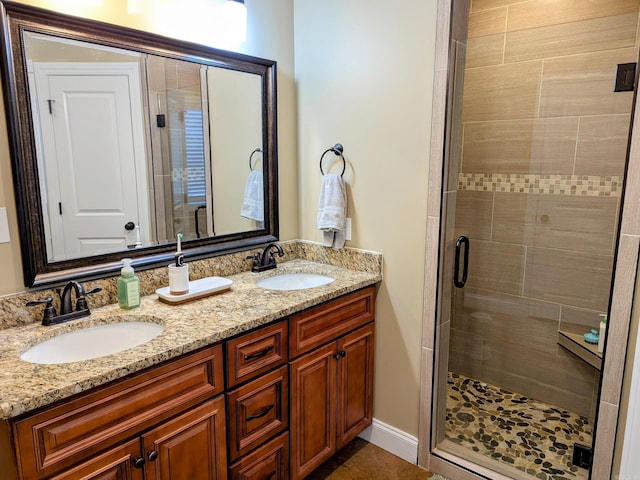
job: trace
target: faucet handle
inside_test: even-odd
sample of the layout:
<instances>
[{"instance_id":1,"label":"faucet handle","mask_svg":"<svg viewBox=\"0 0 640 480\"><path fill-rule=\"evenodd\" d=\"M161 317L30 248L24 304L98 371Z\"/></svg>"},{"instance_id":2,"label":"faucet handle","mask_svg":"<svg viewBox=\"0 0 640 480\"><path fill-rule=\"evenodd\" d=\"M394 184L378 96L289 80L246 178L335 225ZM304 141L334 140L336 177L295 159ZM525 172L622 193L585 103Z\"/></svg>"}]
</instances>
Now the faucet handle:
<instances>
[{"instance_id":1,"label":"faucet handle","mask_svg":"<svg viewBox=\"0 0 640 480\"><path fill-rule=\"evenodd\" d=\"M282 248L278 248L274 252L273 248L269 253L269 263L275 263L275 258L276 254L280 257L284 257L284 252ZM276 244L277 248L280 246Z\"/></svg>"},{"instance_id":2,"label":"faucet handle","mask_svg":"<svg viewBox=\"0 0 640 480\"><path fill-rule=\"evenodd\" d=\"M102 291L102 288L98 287L96 287L92 289L87 291L84 291L84 295L82 295L77 298L76 305L76 311L89 310L88 304L86 299L86 295L87 295L95 293Z\"/></svg>"},{"instance_id":3,"label":"faucet handle","mask_svg":"<svg viewBox=\"0 0 640 480\"><path fill-rule=\"evenodd\" d=\"M42 322L43 325L49 325L51 320L58 315L53 305L53 297L48 297L44 299L37 301L29 301L24 305L29 307L44 304L45 306L43 313L43 317Z\"/></svg>"},{"instance_id":4,"label":"faucet handle","mask_svg":"<svg viewBox=\"0 0 640 480\"><path fill-rule=\"evenodd\" d=\"M246 257L246 259L251 259L252 261L252 266L255 267L260 265L261 259L261 254L258 252L255 253Z\"/></svg>"}]
</instances>

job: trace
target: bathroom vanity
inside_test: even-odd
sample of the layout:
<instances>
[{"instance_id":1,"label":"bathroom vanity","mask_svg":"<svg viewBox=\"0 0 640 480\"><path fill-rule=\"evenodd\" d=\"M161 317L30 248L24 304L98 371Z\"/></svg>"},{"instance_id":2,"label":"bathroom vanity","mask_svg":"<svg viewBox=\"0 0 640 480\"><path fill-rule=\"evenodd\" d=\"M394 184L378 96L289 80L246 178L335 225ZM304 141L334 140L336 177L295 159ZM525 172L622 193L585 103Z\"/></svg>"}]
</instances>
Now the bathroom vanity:
<instances>
[{"instance_id":1,"label":"bathroom vanity","mask_svg":"<svg viewBox=\"0 0 640 480\"><path fill-rule=\"evenodd\" d=\"M229 277L235 282L230 292L177 306L163 304L153 295L144 298L139 313L124 312L113 305L96 309L88 321L122 321L136 315L164 323L165 330L159 336L145 344L119 354L63 365L32 364L16 359L19 351L56 328L31 325L3 331L14 337L2 345L2 366L8 373L0 381L3 393L22 386L24 392L2 396L1 406L4 419L0 424L0 477L7 480L28 479L205 479L218 478L251 479L302 479L372 423L373 353L376 284L382 279L380 275L298 260L282 264L277 271L261 274L243 273ZM314 271L337 278L329 285L296 291L272 291L255 285L260 278L299 270Z\"/></svg>"}]
</instances>

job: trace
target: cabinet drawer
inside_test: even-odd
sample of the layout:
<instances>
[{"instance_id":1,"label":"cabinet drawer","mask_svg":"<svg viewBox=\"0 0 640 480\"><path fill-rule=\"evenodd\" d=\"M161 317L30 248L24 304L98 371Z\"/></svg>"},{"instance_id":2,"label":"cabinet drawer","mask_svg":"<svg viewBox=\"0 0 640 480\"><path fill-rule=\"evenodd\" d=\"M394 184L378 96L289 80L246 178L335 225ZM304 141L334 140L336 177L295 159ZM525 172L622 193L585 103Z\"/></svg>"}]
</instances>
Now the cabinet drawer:
<instances>
[{"instance_id":1,"label":"cabinet drawer","mask_svg":"<svg viewBox=\"0 0 640 480\"><path fill-rule=\"evenodd\" d=\"M241 459L230 468L229 480L289 480L289 437L288 433L284 433Z\"/></svg>"},{"instance_id":2,"label":"cabinet drawer","mask_svg":"<svg viewBox=\"0 0 640 480\"><path fill-rule=\"evenodd\" d=\"M22 478L39 479L84 460L125 440L133 434L150 427L223 391L222 346L218 345L153 368L88 394L83 394L65 403L15 422L14 438Z\"/></svg>"},{"instance_id":3,"label":"cabinet drawer","mask_svg":"<svg viewBox=\"0 0 640 480\"><path fill-rule=\"evenodd\" d=\"M375 286L366 288L332 301L309 309L292 316L290 320L290 358L293 358L316 347L333 340L348 332L373 320L375 315Z\"/></svg>"},{"instance_id":4,"label":"cabinet drawer","mask_svg":"<svg viewBox=\"0 0 640 480\"><path fill-rule=\"evenodd\" d=\"M286 363L288 359L288 322L285 320L270 326L261 328L257 330L228 341L226 345L227 361L227 387L232 387L251 379L279 365Z\"/></svg>"},{"instance_id":5,"label":"cabinet drawer","mask_svg":"<svg viewBox=\"0 0 640 480\"><path fill-rule=\"evenodd\" d=\"M288 366L286 365L226 394L227 400L229 420L229 454L232 462L244 454L262 443L270 437L287 429L289 421L288 410Z\"/></svg>"}]
</instances>

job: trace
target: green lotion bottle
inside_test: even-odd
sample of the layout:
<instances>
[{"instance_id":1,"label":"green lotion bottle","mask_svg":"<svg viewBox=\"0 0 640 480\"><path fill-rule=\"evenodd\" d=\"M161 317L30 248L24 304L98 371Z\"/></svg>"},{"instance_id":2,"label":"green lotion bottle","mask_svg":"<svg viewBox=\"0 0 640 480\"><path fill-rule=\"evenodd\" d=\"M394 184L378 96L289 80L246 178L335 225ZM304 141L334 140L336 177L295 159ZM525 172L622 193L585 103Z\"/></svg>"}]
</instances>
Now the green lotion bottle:
<instances>
[{"instance_id":1,"label":"green lotion bottle","mask_svg":"<svg viewBox=\"0 0 640 480\"><path fill-rule=\"evenodd\" d=\"M131 265L132 259L130 258L124 258L122 261L123 267L121 270L121 275L118 279L117 284L119 306L124 309L131 309L140 306L140 297L139 278L134 273L134 271Z\"/></svg>"}]
</instances>

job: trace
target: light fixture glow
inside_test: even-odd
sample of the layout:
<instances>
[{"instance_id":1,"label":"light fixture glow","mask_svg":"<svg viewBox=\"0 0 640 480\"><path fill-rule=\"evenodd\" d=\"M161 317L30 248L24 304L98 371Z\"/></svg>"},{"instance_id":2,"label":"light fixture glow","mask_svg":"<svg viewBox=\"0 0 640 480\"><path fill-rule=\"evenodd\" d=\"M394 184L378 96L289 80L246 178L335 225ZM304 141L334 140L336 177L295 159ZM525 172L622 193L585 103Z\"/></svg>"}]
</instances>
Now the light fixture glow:
<instances>
[{"instance_id":1,"label":"light fixture glow","mask_svg":"<svg viewBox=\"0 0 640 480\"><path fill-rule=\"evenodd\" d=\"M128 0L127 3L127 13L130 14L138 14L142 12L143 11L142 0Z\"/></svg>"},{"instance_id":2,"label":"light fixture glow","mask_svg":"<svg viewBox=\"0 0 640 480\"><path fill-rule=\"evenodd\" d=\"M74 0L58 0L58 5L65 7L73 7L79 10L88 7L101 7L103 4L103 0L80 0L82 1Z\"/></svg>"},{"instance_id":3,"label":"light fixture glow","mask_svg":"<svg viewBox=\"0 0 640 480\"><path fill-rule=\"evenodd\" d=\"M227 0L224 6L224 12L226 28L226 37L230 40L238 42L243 42L246 40L247 20L247 10L243 0Z\"/></svg>"},{"instance_id":4,"label":"light fixture glow","mask_svg":"<svg viewBox=\"0 0 640 480\"><path fill-rule=\"evenodd\" d=\"M162 2L154 2L154 19L158 28L165 35L224 49L239 51L246 39L246 33L247 15L244 1L232 0L162 0ZM128 1L135 5L134 0ZM137 0L147 2L151 0ZM199 13L195 16L193 12Z\"/></svg>"}]
</instances>

